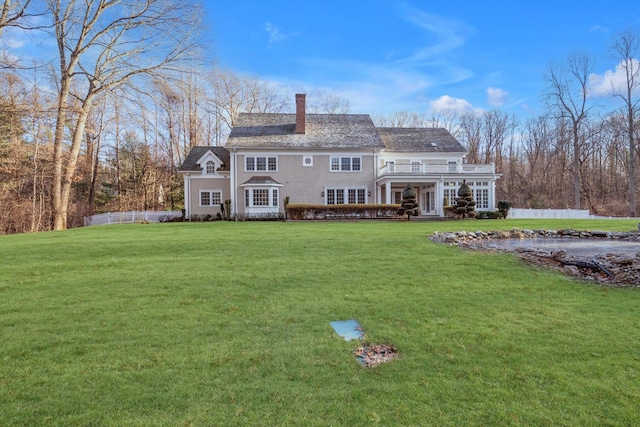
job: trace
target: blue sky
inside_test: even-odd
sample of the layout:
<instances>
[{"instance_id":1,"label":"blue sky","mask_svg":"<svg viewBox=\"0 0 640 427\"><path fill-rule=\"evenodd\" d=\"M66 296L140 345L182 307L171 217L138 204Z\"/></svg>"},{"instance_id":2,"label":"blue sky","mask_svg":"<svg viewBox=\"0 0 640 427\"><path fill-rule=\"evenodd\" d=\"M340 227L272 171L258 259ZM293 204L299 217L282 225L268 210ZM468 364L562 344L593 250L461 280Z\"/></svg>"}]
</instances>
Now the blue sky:
<instances>
[{"instance_id":1,"label":"blue sky","mask_svg":"<svg viewBox=\"0 0 640 427\"><path fill-rule=\"evenodd\" d=\"M605 2L564 0L453 0L213 0L205 3L205 20L211 40L212 55L220 67L255 76L295 92L312 93L320 91L332 92L349 100L352 113L385 114L403 110L424 113L442 107L465 111L498 109L522 116L541 114L544 110L541 95L545 88L544 73L551 63L557 63L573 52L586 52L596 59L594 80L615 72L616 64L608 50L614 37L621 31L632 28L640 35L640 1L620 0Z\"/></svg>"}]
</instances>

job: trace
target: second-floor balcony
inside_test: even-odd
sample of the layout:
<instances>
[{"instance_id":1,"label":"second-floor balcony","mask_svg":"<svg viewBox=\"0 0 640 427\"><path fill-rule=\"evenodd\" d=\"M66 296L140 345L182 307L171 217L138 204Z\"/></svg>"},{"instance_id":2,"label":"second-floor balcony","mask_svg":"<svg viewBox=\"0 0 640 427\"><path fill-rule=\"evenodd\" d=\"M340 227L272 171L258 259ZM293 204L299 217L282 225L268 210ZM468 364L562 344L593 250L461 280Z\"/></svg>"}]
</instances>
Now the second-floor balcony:
<instances>
[{"instance_id":1,"label":"second-floor balcony","mask_svg":"<svg viewBox=\"0 0 640 427\"><path fill-rule=\"evenodd\" d=\"M480 173L495 174L495 168L493 164L429 164L422 163L406 164L387 163L379 169L378 174L379 177L384 175L395 174L426 175L431 174L476 174Z\"/></svg>"}]
</instances>

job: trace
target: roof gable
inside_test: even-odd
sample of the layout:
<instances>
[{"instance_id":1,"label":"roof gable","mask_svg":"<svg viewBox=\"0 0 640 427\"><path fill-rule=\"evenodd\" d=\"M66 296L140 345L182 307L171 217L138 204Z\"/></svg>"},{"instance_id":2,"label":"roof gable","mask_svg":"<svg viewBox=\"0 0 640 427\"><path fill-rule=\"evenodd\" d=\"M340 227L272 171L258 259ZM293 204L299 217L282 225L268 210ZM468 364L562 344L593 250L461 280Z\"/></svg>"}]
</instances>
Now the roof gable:
<instances>
[{"instance_id":1,"label":"roof gable","mask_svg":"<svg viewBox=\"0 0 640 427\"><path fill-rule=\"evenodd\" d=\"M217 158L222 165L220 170L229 170L229 152L225 147L211 146L198 146L192 148L185 160L178 170L182 172L191 171L201 171L207 159L213 156Z\"/></svg>"}]
</instances>

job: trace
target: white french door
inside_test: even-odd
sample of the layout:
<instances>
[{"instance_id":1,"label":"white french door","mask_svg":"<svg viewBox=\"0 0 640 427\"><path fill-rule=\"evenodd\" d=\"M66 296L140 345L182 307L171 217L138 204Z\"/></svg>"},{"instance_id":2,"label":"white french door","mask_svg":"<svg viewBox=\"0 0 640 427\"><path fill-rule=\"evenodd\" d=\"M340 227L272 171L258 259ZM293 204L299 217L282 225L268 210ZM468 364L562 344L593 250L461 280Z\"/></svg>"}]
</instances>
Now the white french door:
<instances>
[{"instance_id":1,"label":"white french door","mask_svg":"<svg viewBox=\"0 0 640 427\"><path fill-rule=\"evenodd\" d=\"M435 212L435 192L432 190L422 191L421 204L421 210L423 215L434 214Z\"/></svg>"}]
</instances>

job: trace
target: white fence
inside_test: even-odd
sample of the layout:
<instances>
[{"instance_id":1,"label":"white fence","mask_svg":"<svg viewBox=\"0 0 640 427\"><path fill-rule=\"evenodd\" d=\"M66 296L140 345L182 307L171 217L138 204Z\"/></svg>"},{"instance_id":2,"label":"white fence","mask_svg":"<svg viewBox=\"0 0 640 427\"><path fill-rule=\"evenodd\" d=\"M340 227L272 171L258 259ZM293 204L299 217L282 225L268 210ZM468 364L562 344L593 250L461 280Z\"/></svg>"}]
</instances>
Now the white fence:
<instances>
[{"instance_id":1,"label":"white fence","mask_svg":"<svg viewBox=\"0 0 640 427\"><path fill-rule=\"evenodd\" d=\"M143 222L162 222L181 217L183 212L179 211L129 211L127 212L110 212L99 214L84 218L84 226L115 224Z\"/></svg>"},{"instance_id":2,"label":"white fence","mask_svg":"<svg viewBox=\"0 0 640 427\"><path fill-rule=\"evenodd\" d=\"M511 208L508 214L508 218L519 219L593 219L598 217L590 214L589 210L565 209L529 209Z\"/></svg>"}]
</instances>

